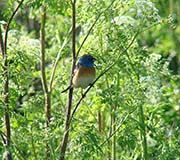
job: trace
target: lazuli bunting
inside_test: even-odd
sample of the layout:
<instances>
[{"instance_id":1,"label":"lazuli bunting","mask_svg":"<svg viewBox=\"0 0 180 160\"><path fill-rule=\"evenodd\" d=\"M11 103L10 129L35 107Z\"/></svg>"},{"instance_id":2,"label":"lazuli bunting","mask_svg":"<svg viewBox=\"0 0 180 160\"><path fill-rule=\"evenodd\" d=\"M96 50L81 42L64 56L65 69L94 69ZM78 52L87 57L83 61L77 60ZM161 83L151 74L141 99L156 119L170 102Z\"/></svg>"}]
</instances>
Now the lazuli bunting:
<instances>
[{"instance_id":1,"label":"lazuli bunting","mask_svg":"<svg viewBox=\"0 0 180 160\"><path fill-rule=\"evenodd\" d=\"M81 88L83 89L89 86L94 81L96 73L94 65L94 61L96 60L92 55L88 54L84 54L79 60L77 64L76 68L74 72L73 78L72 85L73 86L69 87L63 91L62 92L62 93L66 91L70 88L73 87L77 88Z\"/></svg>"}]
</instances>

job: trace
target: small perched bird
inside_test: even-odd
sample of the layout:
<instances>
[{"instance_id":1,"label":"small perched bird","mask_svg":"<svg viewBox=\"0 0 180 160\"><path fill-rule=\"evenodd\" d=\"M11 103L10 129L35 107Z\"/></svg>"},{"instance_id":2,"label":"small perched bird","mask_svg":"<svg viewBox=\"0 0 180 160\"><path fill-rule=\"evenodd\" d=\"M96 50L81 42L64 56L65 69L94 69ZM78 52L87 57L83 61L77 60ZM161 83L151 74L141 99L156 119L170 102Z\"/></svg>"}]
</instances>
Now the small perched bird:
<instances>
[{"instance_id":1,"label":"small perched bird","mask_svg":"<svg viewBox=\"0 0 180 160\"><path fill-rule=\"evenodd\" d=\"M75 68L72 84L72 86L70 86L66 89L63 91L62 92L62 93L66 91L72 87L78 88L82 88L83 89L87 87L92 83L93 83L93 82L95 78L96 70L95 72L94 62L96 59L90 54L84 54L79 60L77 64L76 69Z\"/></svg>"}]
</instances>

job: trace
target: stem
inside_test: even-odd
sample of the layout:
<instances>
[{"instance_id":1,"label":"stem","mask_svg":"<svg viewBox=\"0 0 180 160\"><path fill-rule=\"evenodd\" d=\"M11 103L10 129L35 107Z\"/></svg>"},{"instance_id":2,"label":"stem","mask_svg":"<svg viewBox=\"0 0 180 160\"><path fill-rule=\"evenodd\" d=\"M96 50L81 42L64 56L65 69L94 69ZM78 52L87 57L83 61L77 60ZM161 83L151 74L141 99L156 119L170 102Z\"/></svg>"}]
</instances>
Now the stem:
<instances>
[{"instance_id":1,"label":"stem","mask_svg":"<svg viewBox=\"0 0 180 160\"><path fill-rule=\"evenodd\" d=\"M106 140L101 144L100 143L100 147L101 147L107 142L114 136L115 133L116 135L116 131L117 133L120 129L122 125L127 119L131 113L129 113L122 119L120 120L122 121L120 121L118 126L117 127L114 131L115 132L112 132Z\"/></svg>"},{"instance_id":2,"label":"stem","mask_svg":"<svg viewBox=\"0 0 180 160\"><path fill-rule=\"evenodd\" d=\"M98 112L98 124L99 134L101 135L103 131L102 130L102 117L100 109Z\"/></svg>"},{"instance_id":3,"label":"stem","mask_svg":"<svg viewBox=\"0 0 180 160\"><path fill-rule=\"evenodd\" d=\"M45 68L45 25L46 13L46 9L44 6L42 9L41 23L40 34L40 43L41 47L40 51L41 55L41 69L42 83L44 92L47 93L48 91L47 82Z\"/></svg>"},{"instance_id":4,"label":"stem","mask_svg":"<svg viewBox=\"0 0 180 160\"><path fill-rule=\"evenodd\" d=\"M111 119L112 129L112 133L114 133L116 129L116 109L118 104L116 103L118 103L116 100L112 106L111 113ZM114 134L114 136L112 138L112 160L116 160L116 134ZM117 84L116 85L117 87L120 86L120 76L118 72L117 75L117 81L116 79ZM116 92L116 97L117 97L119 93Z\"/></svg>"},{"instance_id":5,"label":"stem","mask_svg":"<svg viewBox=\"0 0 180 160\"><path fill-rule=\"evenodd\" d=\"M6 132L6 139L3 139L6 141L4 141L6 148L7 154L8 152L6 159L11 160L12 158L10 150L10 143L11 133L10 126L9 109L9 100L8 95L9 89L9 85L8 68L7 57L7 53L5 47L6 49L6 45L3 45L3 43L1 27L0 28L0 35L1 47L3 59L3 73L4 89L4 116ZM7 30L5 31L8 32L9 27L6 27ZM8 34L6 33L6 39ZM5 40L6 42L8 41L6 40Z\"/></svg>"},{"instance_id":6,"label":"stem","mask_svg":"<svg viewBox=\"0 0 180 160\"><path fill-rule=\"evenodd\" d=\"M8 71L7 58L4 58L3 72L4 86L4 106L5 104L4 113L4 117L6 129L6 150L8 151L7 158L9 160L13 159L12 158L10 150L11 133L10 126L9 110L9 96L8 98L9 82ZM3 56L6 57L8 56Z\"/></svg>"},{"instance_id":7,"label":"stem","mask_svg":"<svg viewBox=\"0 0 180 160\"><path fill-rule=\"evenodd\" d=\"M62 51L66 45L69 41L68 42L68 38L66 38L63 43L58 53L54 64L53 67L51 74L49 86L49 89L50 93L52 90L52 86L55 74L56 69L59 61L60 59L60 55L62 52Z\"/></svg>"},{"instance_id":8,"label":"stem","mask_svg":"<svg viewBox=\"0 0 180 160\"><path fill-rule=\"evenodd\" d=\"M142 156L144 160L148 160L147 144L146 134L145 119L144 114L143 107L141 104L139 107L139 119L141 126L140 124L141 129L140 132L142 141L143 151L143 155Z\"/></svg>"},{"instance_id":9,"label":"stem","mask_svg":"<svg viewBox=\"0 0 180 160\"><path fill-rule=\"evenodd\" d=\"M0 44L1 46L2 58L4 54L4 44L2 34L1 25L0 28Z\"/></svg>"},{"instance_id":10,"label":"stem","mask_svg":"<svg viewBox=\"0 0 180 160\"><path fill-rule=\"evenodd\" d=\"M110 141L106 142L109 144L107 144L108 150L107 154L108 156L108 160L111 160L111 142ZM107 88L111 88L110 87L108 79L108 76L105 76L106 81L105 79L106 83ZM113 127L109 127L109 131L108 135L109 137L112 133L112 128ZM110 91L109 93L110 99L112 99L112 95ZM111 126L112 126L112 120L111 118L110 125Z\"/></svg>"},{"instance_id":11,"label":"stem","mask_svg":"<svg viewBox=\"0 0 180 160\"><path fill-rule=\"evenodd\" d=\"M116 160L116 134L114 134L114 136L112 138L112 160ZM112 122L112 133L114 133L116 129L115 122L115 106L112 106L111 120Z\"/></svg>"},{"instance_id":12,"label":"stem","mask_svg":"<svg viewBox=\"0 0 180 160\"><path fill-rule=\"evenodd\" d=\"M12 160L12 157L10 149L11 135L10 121L9 114L9 95L8 97L9 91L9 83L8 70L7 49L7 45L8 33L10 25L11 22L18 10L22 4L24 0L21 0L21 1L18 5L15 10L10 17L7 23L5 32L4 41L3 43L3 40L1 28L0 26L0 42L2 54L3 60L3 73L4 91L4 117L6 132L6 136L5 145L7 153L6 158L8 160Z\"/></svg>"},{"instance_id":13,"label":"stem","mask_svg":"<svg viewBox=\"0 0 180 160\"><path fill-rule=\"evenodd\" d=\"M30 129L31 129L30 135L31 133L30 137L31 135L31 139L32 151L33 154L35 159L37 159L37 156L34 142L33 132L33 128L32 125Z\"/></svg>"},{"instance_id":14,"label":"stem","mask_svg":"<svg viewBox=\"0 0 180 160\"><path fill-rule=\"evenodd\" d=\"M7 52L7 44L8 32L10 24L15 15L22 4L24 0L20 0L22 1L20 2L15 10L10 17L6 26L6 28L4 40L4 54L2 51L3 57L6 56Z\"/></svg>"},{"instance_id":15,"label":"stem","mask_svg":"<svg viewBox=\"0 0 180 160\"><path fill-rule=\"evenodd\" d=\"M48 139L49 135L48 132L50 120L51 114L51 93L52 92L48 91L48 87L46 75L45 64L45 29L46 13L46 7L44 6L42 7L41 24L40 33L40 37L41 51L40 49L41 55L41 77L44 94L45 100L45 105L46 121L46 134L47 138L46 145L46 159L51 159L50 146L49 148Z\"/></svg>"},{"instance_id":16,"label":"stem","mask_svg":"<svg viewBox=\"0 0 180 160\"><path fill-rule=\"evenodd\" d=\"M65 132L64 130L64 132L63 139L61 144L60 153L60 160L64 160L67 146L69 134L70 121L71 113L72 104L73 92L73 88L70 88L68 96L68 101L66 113ZM71 72L70 85L71 87L72 83L73 75L75 67L76 61L76 0L73 1L75 2L72 2L72 55L73 59Z\"/></svg>"},{"instance_id":17,"label":"stem","mask_svg":"<svg viewBox=\"0 0 180 160\"><path fill-rule=\"evenodd\" d=\"M50 159L49 160L51 159L51 153L49 143L49 127L51 115L51 92L49 92L45 94L45 106L46 120L46 138L47 136L46 140L47 138L46 147L46 159Z\"/></svg>"}]
</instances>

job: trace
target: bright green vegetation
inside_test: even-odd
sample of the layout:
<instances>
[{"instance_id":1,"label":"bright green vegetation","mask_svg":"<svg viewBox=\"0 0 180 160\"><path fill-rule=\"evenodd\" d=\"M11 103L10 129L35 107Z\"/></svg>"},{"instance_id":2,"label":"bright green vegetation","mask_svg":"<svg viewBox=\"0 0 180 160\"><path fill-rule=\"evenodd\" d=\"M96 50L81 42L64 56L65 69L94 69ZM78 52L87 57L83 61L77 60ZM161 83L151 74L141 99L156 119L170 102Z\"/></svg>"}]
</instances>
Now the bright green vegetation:
<instances>
[{"instance_id":1,"label":"bright green vegetation","mask_svg":"<svg viewBox=\"0 0 180 160\"><path fill-rule=\"evenodd\" d=\"M69 136L65 155L65 159L72 160L179 160L180 156L180 66L180 1L174 0L76 0L76 33L72 28L72 5L70 0L25 0L12 20L9 29L7 41L7 74L4 73L4 59L0 51L0 136L0 159L5 159L9 149L14 160L41 160L46 159L57 160L60 156L60 149L64 133L66 117L66 110L68 99L68 93L60 93L69 85L72 62L72 33L76 34L76 52L80 49L78 57L86 53L91 54L98 59L96 66L97 76L102 75L86 95L75 112L68 130ZM1 0L0 5L0 20L2 35L4 37L7 22L20 1L14 0ZM8 77L8 111L10 122L11 136L10 145L6 148L3 141L7 139L4 116L6 108L4 97L4 91L5 77ZM71 114L82 96L81 89L74 89L73 93ZM40 37L40 32L45 29L45 59L41 58L43 41ZM49 103L51 114L48 120L47 108L45 101ZM46 8L45 24L43 27L43 8ZM45 85L41 82L42 72L46 77ZM46 66L44 72L40 67L42 63ZM53 71L54 62L58 63ZM47 84L47 89L42 90Z\"/></svg>"}]
</instances>

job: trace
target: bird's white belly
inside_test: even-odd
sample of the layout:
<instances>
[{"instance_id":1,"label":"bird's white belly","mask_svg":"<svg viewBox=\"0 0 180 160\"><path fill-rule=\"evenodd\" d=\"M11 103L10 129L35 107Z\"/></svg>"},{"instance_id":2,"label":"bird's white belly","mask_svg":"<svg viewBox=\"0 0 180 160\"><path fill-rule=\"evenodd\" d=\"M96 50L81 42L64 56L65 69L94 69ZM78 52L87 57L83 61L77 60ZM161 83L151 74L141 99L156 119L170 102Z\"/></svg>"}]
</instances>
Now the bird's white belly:
<instances>
[{"instance_id":1,"label":"bird's white belly","mask_svg":"<svg viewBox=\"0 0 180 160\"><path fill-rule=\"evenodd\" d=\"M89 76L85 77L79 77L77 80L75 76L73 79L73 86L79 88L79 87L84 89L85 88L89 85L94 81L95 76Z\"/></svg>"}]
</instances>

